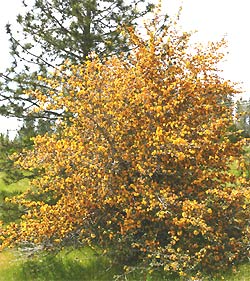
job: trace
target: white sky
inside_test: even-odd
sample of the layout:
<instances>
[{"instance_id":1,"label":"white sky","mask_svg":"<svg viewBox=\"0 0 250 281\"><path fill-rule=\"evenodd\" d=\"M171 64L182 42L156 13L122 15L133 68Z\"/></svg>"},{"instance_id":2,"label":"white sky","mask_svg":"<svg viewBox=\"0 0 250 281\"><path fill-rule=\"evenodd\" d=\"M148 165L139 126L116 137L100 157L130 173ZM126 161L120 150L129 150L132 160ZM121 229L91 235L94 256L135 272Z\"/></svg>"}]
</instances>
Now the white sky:
<instances>
[{"instance_id":1,"label":"white sky","mask_svg":"<svg viewBox=\"0 0 250 281\"><path fill-rule=\"evenodd\" d=\"M228 41L228 52L227 61L223 64L224 72L224 77L235 81L242 82L242 87L245 92L243 98L250 99L250 79L249 75L250 57L250 50L249 46L250 38L250 18L249 14L250 0L205 0L162 0L163 5L163 9L168 15L172 15L176 13L181 3L183 3L181 19L181 25L185 31L196 30L199 32L195 35L198 41L213 41L218 40L225 35ZM0 3L0 72L3 72L5 68L9 66L10 59L8 55L8 38L5 33L5 26L7 22L14 23L16 16L20 11L22 0L2 0ZM0 132L6 132L7 129L15 129L18 125L16 119L5 119L0 116Z\"/></svg>"},{"instance_id":2,"label":"white sky","mask_svg":"<svg viewBox=\"0 0 250 281\"><path fill-rule=\"evenodd\" d=\"M182 28L186 31L197 30L196 40L203 42L220 40L224 35L228 43L228 54L226 57L226 61L223 65L224 74L222 75L226 78L236 82L241 82L244 93L242 97L246 99L250 99L250 74L249 70L250 62L250 49L249 45L250 41L250 18L249 14L250 8L250 0L176 0L162 0L164 12L174 14L178 11L178 7L183 3L182 7L183 7L180 20Z\"/></svg>"}]
</instances>

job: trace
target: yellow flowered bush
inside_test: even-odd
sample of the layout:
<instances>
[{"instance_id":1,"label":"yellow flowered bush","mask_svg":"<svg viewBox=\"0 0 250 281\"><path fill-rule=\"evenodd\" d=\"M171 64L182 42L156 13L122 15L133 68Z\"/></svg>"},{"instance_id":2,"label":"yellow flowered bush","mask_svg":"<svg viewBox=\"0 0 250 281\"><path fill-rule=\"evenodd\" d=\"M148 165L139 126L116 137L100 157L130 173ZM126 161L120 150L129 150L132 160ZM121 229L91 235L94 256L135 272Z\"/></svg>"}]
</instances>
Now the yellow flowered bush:
<instances>
[{"instance_id":1,"label":"yellow flowered bush","mask_svg":"<svg viewBox=\"0 0 250 281\"><path fill-rule=\"evenodd\" d=\"M38 78L50 88L46 94L38 91L30 92L40 103L40 110L52 110L63 113L64 119L58 119L54 133L36 137L34 149L24 152L16 163L25 169L39 169L41 176L32 181L30 190L13 200L25 207L27 211L18 223L11 224L2 230L2 247L10 245L39 245L45 249L57 249L66 245L99 245L108 253L122 257L122 262L127 265L141 264L148 268L159 268L184 275L190 272L223 268L231 265L248 257L249 231L249 193L246 179L233 176L229 170L229 164L240 156L243 142L229 142L228 129L232 121L232 109L229 105L230 97L237 92L232 83L221 78L218 73L217 65L223 57L222 49L226 42L211 43L206 47L202 46L190 47L189 34L179 32L175 25L171 25L159 34L155 24L148 27L147 39L143 39L130 29L130 37L134 47L129 55L116 56L102 60L93 55L82 65L65 64L49 79Z\"/></svg>"}]
</instances>

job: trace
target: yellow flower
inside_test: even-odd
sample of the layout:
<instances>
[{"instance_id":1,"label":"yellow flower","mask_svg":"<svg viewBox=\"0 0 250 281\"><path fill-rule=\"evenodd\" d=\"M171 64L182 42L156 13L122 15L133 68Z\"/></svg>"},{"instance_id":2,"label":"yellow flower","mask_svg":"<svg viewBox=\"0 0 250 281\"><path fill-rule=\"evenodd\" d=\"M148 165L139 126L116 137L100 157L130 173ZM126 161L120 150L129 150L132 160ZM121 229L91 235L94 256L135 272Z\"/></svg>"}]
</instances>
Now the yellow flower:
<instances>
[{"instance_id":1,"label":"yellow flower","mask_svg":"<svg viewBox=\"0 0 250 281\"><path fill-rule=\"evenodd\" d=\"M213 212L211 208L208 208L207 211L209 214L213 214L211 213Z\"/></svg>"},{"instance_id":2,"label":"yellow flower","mask_svg":"<svg viewBox=\"0 0 250 281\"><path fill-rule=\"evenodd\" d=\"M198 230L194 230L193 233L194 235L198 235L199 233L199 231Z\"/></svg>"}]
</instances>

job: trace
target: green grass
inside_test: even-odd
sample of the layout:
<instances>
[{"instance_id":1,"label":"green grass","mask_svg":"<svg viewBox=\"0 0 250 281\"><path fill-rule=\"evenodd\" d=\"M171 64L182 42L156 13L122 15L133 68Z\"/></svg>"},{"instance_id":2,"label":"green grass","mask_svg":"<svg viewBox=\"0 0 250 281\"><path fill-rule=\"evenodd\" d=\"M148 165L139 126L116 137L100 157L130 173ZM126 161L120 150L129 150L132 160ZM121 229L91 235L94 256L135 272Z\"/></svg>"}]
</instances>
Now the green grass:
<instances>
[{"instance_id":1,"label":"green grass","mask_svg":"<svg viewBox=\"0 0 250 281\"><path fill-rule=\"evenodd\" d=\"M9 281L19 280L23 280L21 279L16 279L17 276L22 276L20 275L22 272L22 263L20 260L19 261L15 255L13 250L8 250L0 253L0 281L6 281L11 280Z\"/></svg>"},{"instance_id":2,"label":"green grass","mask_svg":"<svg viewBox=\"0 0 250 281\"><path fill-rule=\"evenodd\" d=\"M97 254L89 248L86 248L81 250L75 250L68 252L65 250L55 256L51 255L41 255L37 257L27 258L17 255L15 251L11 250L0 253L0 281L76 281L80 280L93 281L110 281L114 280L127 281L161 281L165 280L172 281L177 281L181 279L160 273L142 273L139 271L131 273L123 276L122 266L112 265L111 261L104 257ZM216 276L210 276L204 277L203 281L217 281L221 280L232 281L246 281L250 280L250 264L243 264L237 268L236 272L228 271L222 274ZM119 275L120 278L116 279Z\"/></svg>"},{"instance_id":3,"label":"green grass","mask_svg":"<svg viewBox=\"0 0 250 281\"><path fill-rule=\"evenodd\" d=\"M22 192L24 191L28 188L29 184L29 180L27 179L23 179L17 182L18 183L13 183L9 185L6 185L3 179L5 174L2 172L0 172L0 192L13 193Z\"/></svg>"},{"instance_id":4,"label":"green grass","mask_svg":"<svg viewBox=\"0 0 250 281\"><path fill-rule=\"evenodd\" d=\"M8 251L3 254L3 259L6 254L7 260L4 265L0 270L0 280L27 281L39 280L40 281L51 281L58 280L62 281L75 280L91 280L95 281L102 280L112 280L115 273L116 275L115 269L110 267L108 260L100 256L95 256L91 250L87 249L83 251L76 250L68 254L65 251L55 256L49 255L32 258L24 258L12 255L16 262L12 262Z\"/></svg>"},{"instance_id":5,"label":"green grass","mask_svg":"<svg viewBox=\"0 0 250 281\"><path fill-rule=\"evenodd\" d=\"M237 267L235 272L229 271L224 274L223 273L224 280L229 281L249 281L250 279L250 264L248 263L244 264L243 264Z\"/></svg>"}]
</instances>

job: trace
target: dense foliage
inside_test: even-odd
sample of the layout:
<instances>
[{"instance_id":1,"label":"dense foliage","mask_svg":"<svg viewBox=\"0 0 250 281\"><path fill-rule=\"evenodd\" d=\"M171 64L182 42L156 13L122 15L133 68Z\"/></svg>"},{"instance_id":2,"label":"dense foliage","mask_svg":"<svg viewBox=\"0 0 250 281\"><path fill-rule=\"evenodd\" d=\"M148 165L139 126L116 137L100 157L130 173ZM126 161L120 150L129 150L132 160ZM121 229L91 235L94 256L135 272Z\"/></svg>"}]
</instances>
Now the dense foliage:
<instances>
[{"instance_id":1,"label":"dense foliage","mask_svg":"<svg viewBox=\"0 0 250 281\"><path fill-rule=\"evenodd\" d=\"M225 81L218 75L217 66L223 56L221 49L226 42L211 43L207 46L189 46L189 34L180 32L173 23L159 34L156 22L148 27L146 39L130 30L130 39L135 48L129 57L113 57L102 60L93 54L87 61L80 65L65 64L54 73L55 79L39 77L39 81L52 89L45 94L38 90L28 92L39 101L41 111L50 110L70 112L71 116L64 120L58 119L56 130L43 136L37 136L34 141L34 149L23 153L18 163L23 169L38 169L42 174L32 182L30 190L13 200L26 208L27 212L18 223L13 223L2 229L2 247L18 244L28 248L38 245L35 249L59 249L67 245L99 245L107 252L120 258L126 266L138 265L153 269L162 268L166 271L177 272L181 275L207 270L225 268L248 257L249 231L249 193L245 177L237 178L230 173L229 165L241 154L243 142L229 142L228 128L232 123L232 110L228 105L228 100L236 91L230 81Z\"/></svg>"},{"instance_id":2,"label":"dense foliage","mask_svg":"<svg viewBox=\"0 0 250 281\"><path fill-rule=\"evenodd\" d=\"M12 26L8 23L5 28L9 37L11 62L5 72L0 74L0 115L16 117L23 121L22 127L18 132L18 144L10 141L7 149L19 151L23 147L34 145L30 138L49 131L57 118L65 113L51 110L45 110L38 112L31 112L30 108L40 106L35 96L26 96L26 89L39 90L44 92L48 91L48 86L37 80L37 76L41 75L49 77L57 65L62 64L65 58L75 63L82 63L90 52L95 51L100 57L122 52L129 52L131 47L125 33L120 33L123 25L132 26L137 24L140 19L151 11L153 6L149 1L141 0L131 0L127 1L119 0L112 1L86 0L77 1L73 0L37 0L29 1L23 0L23 6L17 18L16 25ZM19 170L16 178L16 170L12 165L12 161L9 161L10 154L6 154L0 157L3 163L2 168L9 177L7 181L16 180L25 175Z\"/></svg>"}]
</instances>

